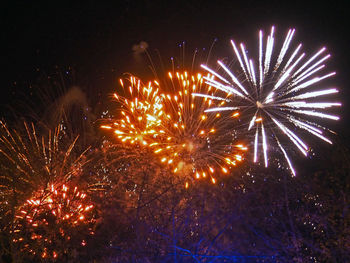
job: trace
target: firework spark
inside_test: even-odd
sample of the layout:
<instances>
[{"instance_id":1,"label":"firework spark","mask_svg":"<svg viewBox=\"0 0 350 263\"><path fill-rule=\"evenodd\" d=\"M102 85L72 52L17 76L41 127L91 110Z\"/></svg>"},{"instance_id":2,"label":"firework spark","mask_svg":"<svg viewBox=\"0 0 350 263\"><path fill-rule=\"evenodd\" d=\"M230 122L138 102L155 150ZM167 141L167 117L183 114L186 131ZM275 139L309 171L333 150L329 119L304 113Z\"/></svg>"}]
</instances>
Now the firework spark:
<instances>
[{"instance_id":1,"label":"firework spark","mask_svg":"<svg viewBox=\"0 0 350 263\"><path fill-rule=\"evenodd\" d=\"M66 185L56 186L52 185L47 189L38 191L19 208L15 218L13 230L13 242L18 244L20 248L34 255L38 255L43 258L56 258L60 257L62 253L68 253L69 242L76 237L72 237L73 230L75 234L79 232L88 231L88 234L94 234L91 228L93 221L91 212L93 207L86 199L86 194L78 190L78 188L70 189ZM82 239L78 241L82 246L86 246L86 241Z\"/></svg>"},{"instance_id":2,"label":"firework spark","mask_svg":"<svg viewBox=\"0 0 350 263\"><path fill-rule=\"evenodd\" d=\"M223 130L225 119L221 118L219 113L214 116L203 113L205 108L213 104L213 99L220 101L220 98L214 96L203 98L197 98L201 95L193 96L192 93L198 94L212 88L205 84L202 74L190 75L186 72L180 73L168 73L171 90L168 95L163 89L160 93L160 84L156 81L149 83L147 87L141 87L140 81L136 81L131 77L131 84L128 89L131 94L142 94L141 99L134 95L132 100L127 100L116 95L115 96L127 110L122 111L123 118L114 122L113 125L103 125L102 128L113 129L119 139L123 142L137 143L152 150L155 155L159 156L160 161L172 169L173 173L196 179L207 177L215 184L218 174L227 174L231 168L243 159L242 152L247 149L244 145L237 143L234 132L224 134ZM235 112L233 119L240 114Z\"/></svg>"},{"instance_id":3,"label":"firework spark","mask_svg":"<svg viewBox=\"0 0 350 263\"><path fill-rule=\"evenodd\" d=\"M208 112L218 112L237 108L242 111L242 115L248 118L246 122L248 131L253 131L254 151L254 162L258 162L260 148L263 156L265 166L268 167L268 153L273 142L278 146L285 158L293 175L295 175L295 170L283 145L286 138L294 144L304 156L308 155L309 147L294 130L303 130L331 144L331 140L324 136L325 128L315 122L315 118L338 120L340 117L324 112L329 108L341 106L338 102L321 101L317 99L339 92L334 88L317 88L318 83L335 75L335 72L321 73L325 67L324 62L330 58L324 47L308 58L301 51L302 44L292 47L292 40L296 29L289 30L279 52L274 51L276 46L274 34L276 28L272 27L271 32L264 43L263 31L259 31L258 58L255 62L249 58L244 44L237 45L233 40L231 44L239 64L238 70L231 70L221 61L217 61L224 73L220 74L205 65L201 66L206 70L211 73L212 77L206 77L206 83L214 87L225 94L218 99L227 101L235 107L216 107L205 110ZM212 95L201 94L201 96L213 99Z\"/></svg>"}]
</instances>

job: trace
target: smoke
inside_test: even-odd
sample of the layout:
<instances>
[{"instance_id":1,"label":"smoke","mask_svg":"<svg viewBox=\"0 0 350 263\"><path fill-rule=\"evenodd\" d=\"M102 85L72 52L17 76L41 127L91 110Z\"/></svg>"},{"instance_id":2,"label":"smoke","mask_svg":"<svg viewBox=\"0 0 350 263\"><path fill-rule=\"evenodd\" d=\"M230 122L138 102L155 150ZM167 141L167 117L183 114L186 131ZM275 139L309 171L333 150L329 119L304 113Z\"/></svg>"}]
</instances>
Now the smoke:
<instances>
[{"instance_id":1,"label":"smoke","mask_svg":"<svg viewBox=\"0 0 350 263\"><path fill-rule=\"evenodd\" d=\"M136 44L132 46L132 49L134 53L134 56L137 56L145 52L148 47L148 43L144 41L142 41L138 44Z\"/></svg>"}]
</instances>

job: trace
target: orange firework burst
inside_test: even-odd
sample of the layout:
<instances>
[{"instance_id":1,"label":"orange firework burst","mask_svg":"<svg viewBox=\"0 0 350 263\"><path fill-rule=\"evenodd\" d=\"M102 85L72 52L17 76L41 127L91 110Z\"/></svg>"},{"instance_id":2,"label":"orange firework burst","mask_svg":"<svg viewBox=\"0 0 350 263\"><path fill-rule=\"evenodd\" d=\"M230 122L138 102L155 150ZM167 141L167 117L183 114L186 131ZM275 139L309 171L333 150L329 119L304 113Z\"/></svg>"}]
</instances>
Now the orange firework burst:
<instances>
[{"instance_id":1,"label":"orange firework burst","mask_svg":"<svg viewBox=\"0 0 350 263\"><path fill-rule=\"evenodd\" d=\"M162 98L159 93L159 89L154 88L154 87L150 81L147 86L143 85L140 80L132 76L129 78L129 86L125 88L123 80L119 80L125 91L129 93L130 99L113 94L114 96L122 106L120 118L114 121L112 125L102 125L101 128L108 129L113 129L118 138L123 142L130 142L131 144L138 143L142 145L149 145L153 142L155 137L159 135L162 117L164 114L163 109Z\"/></svg>"},{"instance_id":2,"label":"orange firework burst","mask_svg":"<svg viewBox=\"0 0 350 263\"><path fill-rule=\"evenodd\" d=\"M77 138L72 143L69 139L67 144L67 138L60 127L56 128L54 132L49 131L47 136L39 136L33 124L29 126L24 122L24 132L13 129L8 129L4 122L0 122L0 164L2 171L0 184L1 194L8 205L17 206L21 201L26 200L31 193L39 188L44 188L51 182L60 183L64 183L69 180L80 175L82 171L82 167L85 163L84 157L84 153L77 155L74 148Z\"/></svg>"},{"instance_id":3,"label":"orange firework burst","mask_svg":"<svg viewBox=\"0 0 350 263\"><path fill-rule=\"evenodd\" d=\"M137 143L151 149L159 158L161 162L167 164L175 174L180 174L186 178L195 178L208 177L214 184L219 174L228 174L230 169L243 159L242 152L246 150L245 146L236 142L234 133L224 133L225 121L219 114L207 116L203 111L213 104L213 100L207 97L203 98L199 97L201 92L211 92L211 87L204 83L202 74L189 75L186 71L182 73L169 73L167 82L171 83L171 91L167 94L163 90L161 94L159 81L150 82L146 88L132 76L128 89L133 100L123 100L116 95L115 96L127 110L122 111L123 117L114 122L113 125L103 125L102 128L113 129L119 139L123 142ZM225 104L225 99L221 99L220 105ZM240 114L236 112L232 117L236 117ZM141 99L137 96L141 92Z\"/></svg>"},{"instance_id":4,"label":"orange firework burst","mask_svg":"<svg viewBox=\"0 0 350 263\"><path fill-rule=\"evenodd\" d=\"M8 232L11 237L14 247L38 256L55 258L69 250L69 245L59 247L59 243L80 235L73 235L72 229L85 229L91 221L85 218L85 214L92 208L85 199L85 195L80 192L75 188L70 190L67 186L80 177L83 171L82 167L86 162L84 152L78 155L75 148L76 138L73 142L67 138L60 125L54 132L49 131L46 135L39 135L33 124L30 128L26 123L23 130L8 129L4 123L0 121L0 165L2 172L0 179L0 204L1 212L0 217L5 223L0 231Z\"/></svg>"},{"instance_id":5,"label":"orange firework burst","mask_svg":"<svg viewBox=\"0 0 350 263\"><path fill-rule=\"evenodd\" d=\"M86 199L86 194L79 191L77 187L70 189L66 185L56 186L52 185L47 189L38 191L19 208L15 218L13 230L13 242L18 244L21 250L45 258L58 258L60 255L69 253L70 245L78 241L82 246L86 246L86 241L82 238L77 237L79 233L89 234L93 234L91 227L93 223L92 210L93 206Z\"/></svg>"}]
</instances>

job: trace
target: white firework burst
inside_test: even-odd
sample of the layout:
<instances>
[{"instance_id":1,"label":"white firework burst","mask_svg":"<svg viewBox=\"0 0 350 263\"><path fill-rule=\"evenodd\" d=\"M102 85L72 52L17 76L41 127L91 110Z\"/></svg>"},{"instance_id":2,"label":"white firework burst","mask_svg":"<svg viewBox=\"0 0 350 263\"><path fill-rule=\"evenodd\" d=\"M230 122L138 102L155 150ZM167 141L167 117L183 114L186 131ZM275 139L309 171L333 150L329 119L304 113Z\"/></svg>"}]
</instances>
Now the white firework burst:
<instances>
[{"instance_id":1,"label":"white firework burst","mask_svg":"<svg viewBox=\"0 0 350 263\"><path fill-rule=\"evenodd\" d=\"M224 74L219 73L205 65L200 66L213 75L206 78L206 83L225 93L218 99L227 101L231 105L207 109L206 112L227 111L238 109L248 117L246 124L249 131L253 131L254 149L254 162L258 161L260 148L263 156L265 167L268 167L268 159L269 145L274 142L283 154L293 175L295 175L295 170L287 153L281 142L286 138L299 149L302 154L307 156L309 148L296 132L303 130L331 144L331 140L324 136L325 128L315 122L318 118L336 120L340 117L325 112L328 108L341 106L341 103L323 101L324 96L339 92L336 88L318 88L318 83L323 80L334 76L336 72L322 73L325 67L324 62L330 58L324 47L308 58L305 54L301 52L302 44L292 47L292 40L296 29L289 30L279 52L274 49L276 45L274 35L275 28L273 26L265 42L263 35L263 31L259 30L258 59L254 61L248 57L248 52L243 44L238 45L231 40L232 46L239 65L236 71L231 69L221 61L217 61ZM211 99L216 99L212 95L194 94L194 96L207 96Z\"/></svg>"}]
</instances>

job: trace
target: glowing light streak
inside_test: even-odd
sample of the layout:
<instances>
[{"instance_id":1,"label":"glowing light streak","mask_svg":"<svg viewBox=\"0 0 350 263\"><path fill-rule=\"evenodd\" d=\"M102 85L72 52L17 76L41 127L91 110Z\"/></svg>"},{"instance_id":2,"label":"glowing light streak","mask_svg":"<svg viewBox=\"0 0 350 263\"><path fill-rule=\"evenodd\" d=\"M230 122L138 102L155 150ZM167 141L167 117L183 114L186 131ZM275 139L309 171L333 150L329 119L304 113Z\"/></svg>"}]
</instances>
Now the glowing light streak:
<instances>
[{"instance_id":1,"label":"glowing light streak","mask_svg":"<svg viewBox=\"0 0 350 263\"><path fill-rule=\"evenodd\" d=\"M258 162L257 161L258 145L258 126L256 129L254 144L254 163Z\"/></svg>"},{"instance_id":2,"label":"glowing light streak","mask_svg":"<svg viewBox=\"0 0 350 263\"><path fill-rule=\"evenodd\" d=\"M212 112L221 111L236 110L240 108L236 107L216 107L218 108L213 108L207 109L203 112Z\"/></svg>"},{"instance_id":3,"label":"glowing light streak","mask_svg":"<svg viewBox=\"0 0 350 263\"><path fill-rule=\"evenodd\" d=\"M267 150L267 144L266 140L265 131L263 123L261 125L262 135L263 145L263 149L264 157L265 167L268 167L268 163Z\"/></svg>"},{"instance_id":4,"label":"glowing light streak","mask_svg":"<svg viewBox=\"0 0 350 263\"><path fill-rule=\"evenodd\" d=\"M339 117L334 115L326 114L320 112L305 110L291 110L289 111L294 111L294 112L310 116L314 116L317 117L330 119L334 120L338 120L340 119Z\"/></svg>"},{"instance_id":5,"label":"glowing light streak","mask_svg":"<svg viewBox=\"0 0 350 263\"><path fill-rule=\"evenodd\" d=\"M215 100L219 100L223 101L230 102L231 100L215 96L207 95L206 94L192 93L192 96L198 97L202 97Z\"/></svg>"},{"instance_id":6,"label":"glowing light streak","mask_svg":"<svg viewBox=\"0 0 350 263\"><path fill-rule=\"evenodd\" d=\"M229 70L221 61L218 61L218 63L227 73L231 78L236 85L247 95L248 95L248 92L246 90L238 80Z\"/></svg>"},{"instance_id":7,"label":"glowing light streak","mask_svg":"<svg viewBox=\"0 0 350 263\"><path fill-rule=\"evenodd\" d=\"M278 146L279 146L281 150L284 155L285 159L286 159L288 164L293 176L296 176L296 173L288 156L285 150L277 139Z\"/></svg>"}]
</instances>

